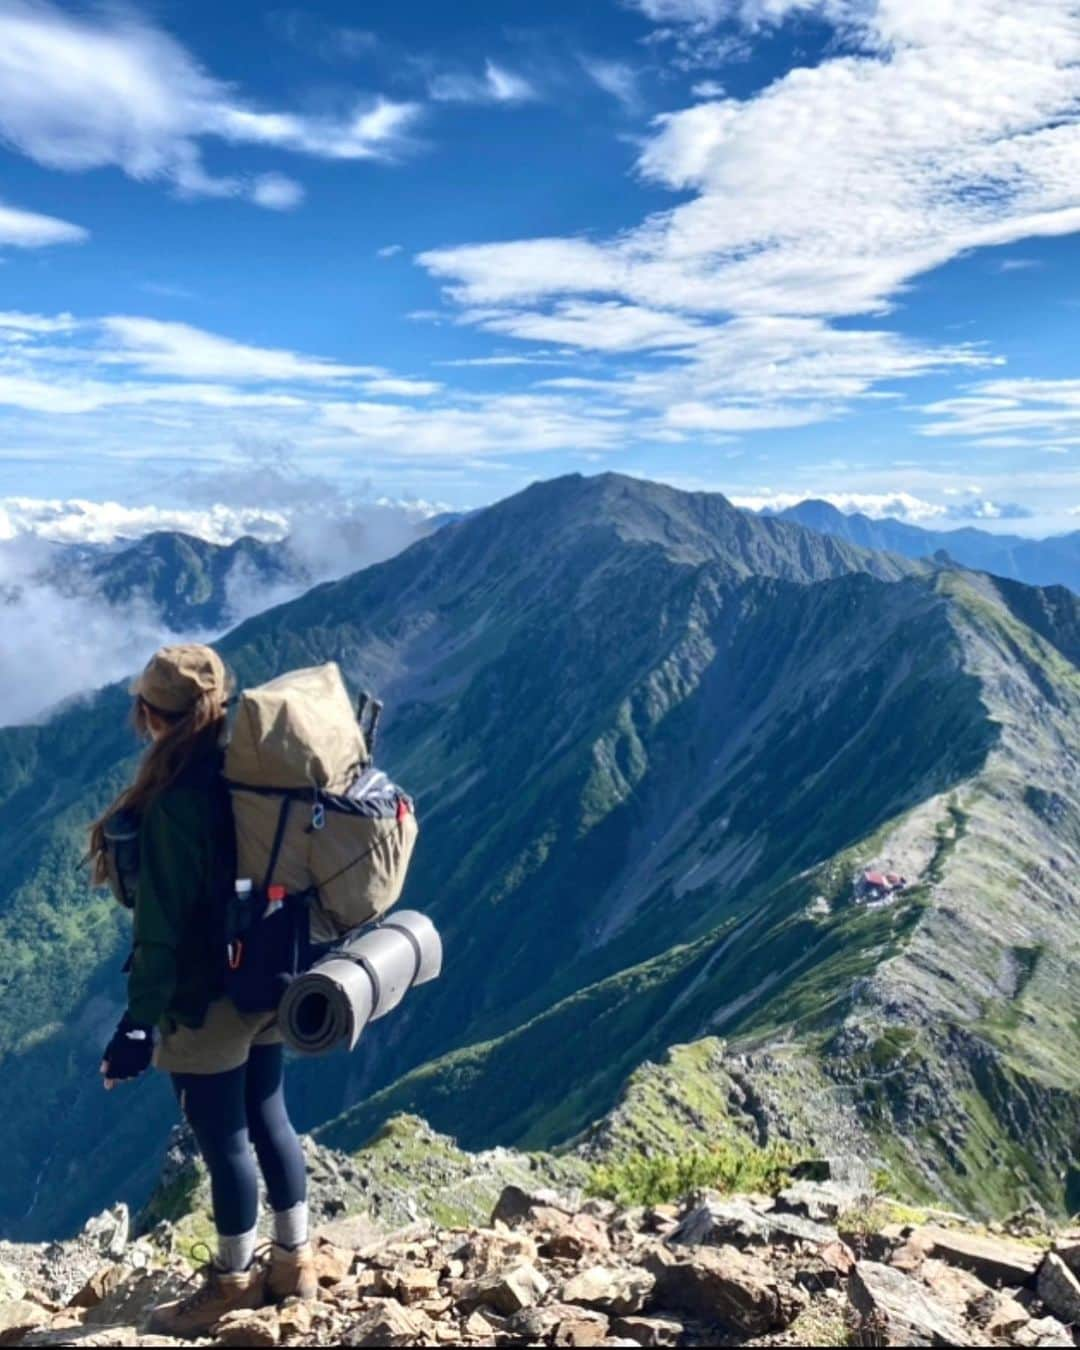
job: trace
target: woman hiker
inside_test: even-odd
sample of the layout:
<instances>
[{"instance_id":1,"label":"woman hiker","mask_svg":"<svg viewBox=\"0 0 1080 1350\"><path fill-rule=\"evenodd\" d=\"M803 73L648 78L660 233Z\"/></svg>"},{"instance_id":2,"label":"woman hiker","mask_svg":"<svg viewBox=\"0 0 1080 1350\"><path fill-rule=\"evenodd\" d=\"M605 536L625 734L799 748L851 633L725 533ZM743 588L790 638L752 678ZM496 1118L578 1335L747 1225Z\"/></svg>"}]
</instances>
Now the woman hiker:
<instances>
[{"instance_id":1,"label":"woman hiker","mask_svg":"<svg viewBox=\"0 0 1080 1350\"><path fill-rule=\"evenodd\" d=\"M305 1159L287 1113L283 1089L283 1047L273 1014L242 1014L222 993L222 951L217 908L233 890L235 846L230 805L221 770L229 681L221 658L205 645L182 645L158 650L133 685L135 728L150 742L132 783L92 828L91 847L95 883L106 881L104 824L115 811L125 808L138 816L139 870L134 900L134 945L128 969L128 1007L104 1053L101 1070L106 1090L140 1075L152 1064L170 1075L177 1098L209 1170L218 1248L196 1293L154 1311L149 1329L156 1334L193 1337L205 1334L225 1313L295 1296L313 1299L318 1288L309 1234ZM258 1188L256 1157L274 1213L274 1240L267 1263L255 1260Z\"/></svg>"}]
</instances>

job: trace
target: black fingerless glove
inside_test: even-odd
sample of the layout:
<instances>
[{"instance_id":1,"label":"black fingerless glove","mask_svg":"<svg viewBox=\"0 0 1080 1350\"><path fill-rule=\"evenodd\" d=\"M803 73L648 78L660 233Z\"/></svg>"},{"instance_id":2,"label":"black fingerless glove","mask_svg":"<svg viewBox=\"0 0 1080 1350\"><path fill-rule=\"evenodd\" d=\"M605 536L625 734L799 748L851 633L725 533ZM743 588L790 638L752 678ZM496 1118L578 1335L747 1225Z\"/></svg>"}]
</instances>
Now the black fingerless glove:
<instances>
[{"instance_id":1,"label":"black fingerless glove","mask_svg":"<svg viewBox=\"0 0 1080 1350\"><path fill-rule=\"evenodd\" d=\"M136 1078L150 1066L154 1047L153 1027L136 1023L125 1013L103 1055L106 1068L105 1076L112 1080L120 1081Z\"/></svg>"}]
</instances>

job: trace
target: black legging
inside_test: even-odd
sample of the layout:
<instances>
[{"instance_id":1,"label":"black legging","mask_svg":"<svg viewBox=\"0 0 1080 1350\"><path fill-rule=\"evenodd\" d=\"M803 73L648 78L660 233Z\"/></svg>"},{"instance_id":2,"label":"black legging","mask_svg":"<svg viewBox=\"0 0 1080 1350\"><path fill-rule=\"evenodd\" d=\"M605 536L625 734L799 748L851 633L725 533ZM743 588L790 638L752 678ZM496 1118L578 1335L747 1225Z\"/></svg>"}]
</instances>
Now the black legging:
<instances>
[{"instance_id":1,"label":"black legging","mask_svg":"<svg viewBox=\"0 0 1080 1350\"><path fill-rule=\"evenodd\" d=\"M221 1236L236 1236L250 1232L256 1226L258 1210L258 1179L251 1146L255 1151L274 1212L285 1211L306 1200L306 1166L300 1143L288 1116L284 1095L284 1053L282 1045L253 1046L247 1064L226 1073L209 1075L173 1074L174 1089L210 1173L215 1225Z\"/></svg>"}]
</instances>

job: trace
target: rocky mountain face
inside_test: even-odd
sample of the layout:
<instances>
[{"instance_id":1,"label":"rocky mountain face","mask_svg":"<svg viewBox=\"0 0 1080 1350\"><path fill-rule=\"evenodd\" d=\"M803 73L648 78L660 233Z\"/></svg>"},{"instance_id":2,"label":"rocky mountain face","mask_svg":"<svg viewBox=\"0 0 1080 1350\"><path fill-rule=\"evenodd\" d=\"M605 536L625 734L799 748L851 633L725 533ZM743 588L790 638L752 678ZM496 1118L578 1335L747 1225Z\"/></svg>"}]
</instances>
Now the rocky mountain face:
<instances>
[{"instance_id":1,"label":"rocky mountain face","mask_svg":"<svg viewBox=\"0 0 1080 1350\"><path fill-rule=\"evenodd\" d=\"M446 974L365 1035L354 1056L293 1065L290 1090L300 1121L326 1146L353 1153L399 1112L420 1115L467 1146L676 1153L704 1133L836 1150L888 1171L902 1188L990 1216L1037 1198L1053 1213L1080 1207L1080 1173L1071 1170L1080 1120L1080 1030L1071 1012L1080 977L1073 933L1080 902L1078 598L862 550L789 522L746 515L721 498L605 475L549 481L444 528L393 559L267 612L230 633L220 648L245 683L329 658L388 702L380 759L417 796L423 831L405 902L430 913L446 937ZM81 826L130 769L124 693L118 687L42 726L0 733L0 834L10 882L0 902L0 1057L15 1110L0 1118L0 1145L13 1164L0 1179L0 1229L27 1239L71 1230L105 1204L150 1193L174 1107L161 1082L138 1084L121 1112L96 1083L96 1059L119 1010L125 920L77 876ZM649 1111L607 1115L645 1061L663 1065L630 1083ZM905 880L883 890L865 881L881 872Z\"/></svg>"},{"instance_id":2,"label":"rocky mountain face","mask_svg":"<svg viewBox=\"0 0 1080 1350\"><path fill-rule=\"evenodd\" d=\"M268 544L246 535L225 546L180 532L156 531L118 549L66 549L44 577L62 592L95 594L115 608L135 603L149 606L166 627L176 632L220 632L236 609L245 590L291 585L298 588L308 579L302 563L291 552L286 542Z\"/></svg>"},{"instance_id":3,"label":"rocky mountain face","mask_svg":"<svg viewBox=\"0 0 1080 1350\"><path fill-rule=\"evenodd\" d=\"M343 1345L629 1346L937 1345L1074 1346L1071 1326L1080 1321L1080 1230L1055 1230L1036 1209L987 1229L948 1211L914 1209L875 1193L860 1178L824 1159L803 1159L762 1191L703 1190L670 1199L605 1197L596 1170L572 1174L571 1160L510 1154L467 1155L417 1121L397 1120L354 1157L310 1145L319 1297L226 1314L200 1343L222 1346ZM178 1144L151 1204L134 1222L123 1204L99 1215L72 1241L35 1246L0 1243L0 1345L181 1345L142 1333L152 1307L187 1293L205 1218L205 1182Z\"/></svg>"},{"instance_id":4,"label":"rocky mountain face","mask_svg":"<svg viewBox=\"0 0 1080 1350\"><path fill-rule=\"evenodd\" d=\"M891 551L915 559L930 558L942 552L956 564L1034 586L1063 585L1080 593L1080 530L1038 541L1020 536L996 534L970 527L953 530L931 530L894 519L875 520L860 513L846 514L823 500L806 500L777 514L781 517L863 548Z\"/></svg>"}]
</instances>

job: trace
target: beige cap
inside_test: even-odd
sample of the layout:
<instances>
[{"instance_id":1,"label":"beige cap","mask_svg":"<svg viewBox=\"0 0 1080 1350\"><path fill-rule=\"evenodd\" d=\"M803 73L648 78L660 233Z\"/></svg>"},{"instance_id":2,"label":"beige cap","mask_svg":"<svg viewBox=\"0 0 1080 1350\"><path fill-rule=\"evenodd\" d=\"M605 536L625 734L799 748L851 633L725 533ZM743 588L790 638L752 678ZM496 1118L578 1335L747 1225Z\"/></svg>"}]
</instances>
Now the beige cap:
<instances>
[{"instance_id":1,"label":"beige cap","mask_svg":"<svg viewBox=\"0 0 1080 1350\"><path fill-rule=\"evenodd\" d=\"M224 663L214 650L201 644L184 644L161 648L150 659L143 671L130 687L130 692L141 697L151 707L167 713L183 713L192 707L201 692L216 691L225 695L227 682Z\"/></svg>"}]
</instances>

